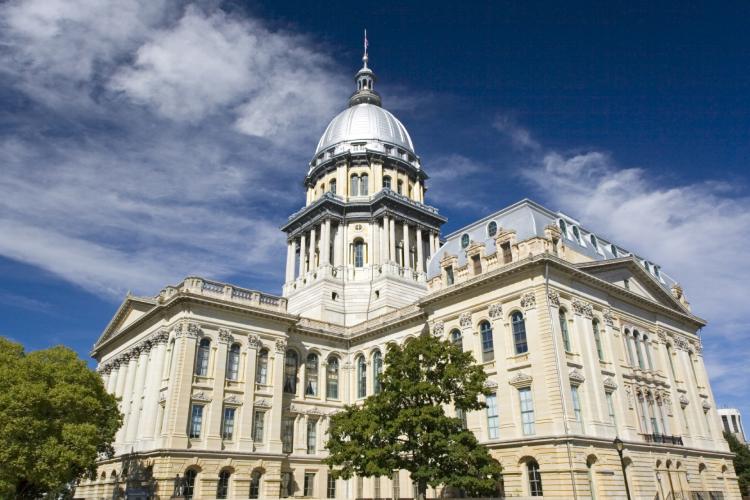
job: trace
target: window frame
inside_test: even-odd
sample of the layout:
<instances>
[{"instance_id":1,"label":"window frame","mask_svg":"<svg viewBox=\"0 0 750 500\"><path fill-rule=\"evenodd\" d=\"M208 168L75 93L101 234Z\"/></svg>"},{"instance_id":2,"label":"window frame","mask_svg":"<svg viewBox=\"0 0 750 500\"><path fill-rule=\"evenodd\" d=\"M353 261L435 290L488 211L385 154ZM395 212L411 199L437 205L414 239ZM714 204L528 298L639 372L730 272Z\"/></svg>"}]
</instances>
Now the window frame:
<instances>
[{"instance_id":1,"label":"window frame","mask_svg":"<svg viewBox=\"0 0 750 500\"><path fill-rule=\"evenodd\" d=\"M488 362L494 360L495 356L494 349L494 339L492 325L488 320L482 320L479 324L480 337L482 348L482 358L483 362Z\"/></svg>"},{"instance_id":2,"label":"window frame","mask_svg":"<svg viewBox=\"0 0 750 500\"><path fill-rule=\"evenodd\" d=\"M234 381L238 381L239 377L240 365L240 357L241 349L240 344L236 343L232 343L227 353L227 359L226 376L227 380Z\"/></svg>"},{"instance_id":3,"label":"window frame","mask_svg":"<svg viewBox=\"0 0 750 500\"><path fill-rule=\"evenodd\" d=\"M518 388L519 400L519 406L521 415L522 431L524 436L535 435L535 417L533 399L533 394L530 386Z\"/></svg>"},{"instance_id":4,"label":"window frame","mask_svg":"<svg viewBox=\"0 0 750 500\"><path fill-rule=\"evenodd\" d=\"M527 335L525 325L525 319L524 314L520 311L516 310L511 315L511 326L513 338L513 343L515 355L521 355L529 352Z\"/></svg>"},{"instance_id":5,"label":"window frame","mask_svg":"<svg viewBox=\"0 0 750 500\"><path fill-rule=\"evenodd\" d=\"M223 440L227 440L231 441L233 439L236 419L236 412L237 408L232 406L225 406L222 412L221 435ZM229 415L231 418L227 418Z\"/></svg>"},{"instance_id":6,"label":"window frame","mask_svg":"<svg viewBox=\"0 0 750 500\"><path fill-rule=\"evenodd\" d=\"M208 337L203 337L199 342L196 354L196 358L194 372L195 376L208 377L211 345L211 339Z\"/></svg>"}]
</instances>

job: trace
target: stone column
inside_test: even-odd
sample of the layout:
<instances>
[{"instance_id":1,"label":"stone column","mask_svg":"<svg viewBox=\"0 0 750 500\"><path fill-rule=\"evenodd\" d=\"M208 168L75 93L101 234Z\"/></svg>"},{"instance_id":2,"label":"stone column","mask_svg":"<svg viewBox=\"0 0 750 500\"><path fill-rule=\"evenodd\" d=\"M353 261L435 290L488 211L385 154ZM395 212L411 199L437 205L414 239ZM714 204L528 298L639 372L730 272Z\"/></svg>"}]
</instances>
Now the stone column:
<instances>
[{"instance_id":1,"label":"stone column","mask_svg":"<svg viewBox=\"0 0 750 500\"><path fill-rule=\"evenodd\" d=\"M286 276L286 282L290 282L294 280L294 266L295 248L295 244L294 240L289 240L287 247Z\"/></svg>"},{"instance_id":2,"label":"stone column","mask_svg":"<svg viewBox=\"0 0 750 500\"><path fill-rule=\"evenodd\" d=\"M298 414L295 419L294 452L303 456L306 452L306 431L307 415Z\"/></svg>"},{"instance_id":3,"label":"stone column","mask_svg":"<svg viewBox=\"0 0 750 500\"><path fill-rule=\"evenodd\" d=\"M330 219L326 219L322 227L321 248L321 265L330 265L330 236L331 221Z\"/></svg>"},{"instance_id":4,"label":"stone column","mask_svg":"<svg viewBox=\"0 0 750 500\"><path fill-rule=\"evenodd\" d=\"M342 255L341 232L342 226L340 222L336 228L333 247L334 252L333 261L334 266L342 266Z\"/></svg>"},{"instance_id":5,"label":"stone column","mask_svg":"<svg viewBox=\"0 0 750 500\"><path fill-rule=\"evenodd\" d=\"M107 380L106 390L109 394L113 394L115 390L119 369L114 366L116 365L111 365L110 372L109 376Z\"/></svg>"},{"instance_id":6,"label":"stone column","mask_svg":"<svg viewBox=\"0 0 750 500\"><path fill-rule=\"evenodd\" d=\"M132 352L128 355L127 368L127 373L121 398L121 411L124 416L124 422L118 433L118 437L116 439L116 443L123 445L127 436L126 432L127 428L130 424L131 418L130 412L131 410L133 386L135 381L136 371L139 353Z\"/></svg>"},{"instance_id":7,"label":"stone column","mask_svg":"<svg viewBox=\"0 0 750 500\"><path fill-rule=\"evenodd\" d=\"M239 450L251 452L253 443L252 430L252 423L254 411L255 383L257 355L262 347L262 343L258 337L252 335L248 337L248 345L244 382L243 404L237 419L236 431L238 436Z\"/></svg>"},{"instance_id":8,"label":"stone column","mask_svg":"<svg viewBox=\"0 0 750 500\"><path fill-rule=\"evenodd\" d=\"M379 223L376 221L370 221L370 241L368 245L368 262L371 264L375 264L379 263Z\"/></svg>"},{"instance_id":9,"label":"stone column","mask_svg":"<svg viewBox=\"0 0 750 500\"><path fill-rule=\"evenodd\" d=\"M207 405L208 415L204 415L206 422L206 441L208 449L220 449L223 438L221 430L222 420L224 392L224 388L226 376L226 364L229 347L235 340L228 330L223 329L219 329L218 334L218 338L216 343L213 375L212 392L212 404Z\"/></svg>"},{"instance_id":10,"label":"stone column","mask_svg":"<svg viewBox=\"0 0 750 500\"><path fill-rule=\"evenodd\" d=\"M192 384L194 373L194 363L198 337L200 333L199 327L193 323L188 324L182 323L175 330L175 341L172 367L167 399L165 409L167 422L166 429L167 435L163 446L170 448L187 448L188 441L187 430L191 402Z\"/></svg>"},{"instance_id":11,"label":"stone column","mask_svg":"<svg viewBox=\"0 0 750 500\"><path fill-rule=\"evenodd\" d=\"M125 440L129 443L133 443L136 439L138 430L141 425L140 420L142 404L145 402L142 400L143 396L147 369L149 364L148 360L150 351L150 346L141 348L139 356L134 385L132 389L131 402L131 416L127 426Z\"/></svg>"},{"instance_id":12,"label":"stone column","mask_svg":"<svg viewBox=\"0 0 750 500\"><path fill-rule=\"evenodd\" d=\"M389 258L392 262L397 260L396 256L395 237L395 221L393 218L389 218Z\"/></svg>"},{"instance_id":13,"label":"stone column","mask_svg":"<svg viewBox=\"0 0 750 500\"><path fill-rule=\"evenodd\" d=\"M424 260L423 249L422 232L421 228L417 225L416 232L416 250L417 262L416 269L419 273L424 272Z\"/></svg>"},{"instance_id":14,"label":"stone column","mask_svg":"<svg viewBox=\"0 0 750 500\"><path fill-rule=\"evenodd\" d=\"M282 426L283 386L284 362L284 357L287 343L284 339L278 338L275 343L273 362L273 375L271 382L273 389L273 397L271 409L267 417L269 446L268 451L271 453L282 453L282 442L281 438Z\"/></svg>"},{"instance_id":15,"label":"stone column","mask_svg":"<svg viewBox=\"0 0 750 500\"><path fill-rule=\"evenodd\" d=\"M316 243L317 245L316 237L316 228L317 227L313 226L310 231L309 254L308 258L309 260L309 270L313 271L317 268L316 261Z\"/></svg>"},{"instance_id":16,"label":"stone column","mask_svg":"<svg viewBox=\"0 0 750 500\"><path fill-rule=\"evenodd\" d=\"M305 260L307 249L306 236L304 232L300 237L300 245L299 268L299 276L300 278L304 276L307 270L305 264Z\"/></svg>"},{"instance_id":17,"label":"stone column","mask_svg":"<svg viewBox=\"0 0 750 500\"><path fill-rule=\"evenodd\" d=\"M121 398L124 390L125 381L127 377L127 371L129 359L129 356L121 356L119 360L116 362L117 370L117 378L114 389L114 394L116 398Z\"/></svg>"},{"instance_id":18,"label":"stone column","mask_svg":"<svg viewBox=\"0 0 750 500\"><path fill-rule=\"evenodd\" d=\"M152 353L152 362L149 366L149 374L147 378L146 394L144 400L144 410L142 427L140 437L146 442L144 446L149 446L149 441L153 440L156 431L157 418L164 363L166 355L166 347L169 337L167 332L163 331L158 333L153 340Z\"/></svg>"},{"instance_id":19,"label":"stone column","mask_svg":"<svg viewBox=\"0 0 750 500\"><path fill-rule=\"evenodd\" d=\"M388 247L387 238L387 234L384 228L388 226L386 226L386 216L382 220L382 224L379 220L377 224L377 228L379 235L379 258L378 263L383 264L388 261L387 255Z\"/></svg>"},{"instance_id":20,"label":"stone column","mask_svg":"<svg viewBox=\"0 0 750 500\"><path fill-rule=\"evenodd\" d=\"M403 267L407 269L411 269L410 256L409 233L409 227L406 219L403 223Z\"/></svg>"}]
</instances>

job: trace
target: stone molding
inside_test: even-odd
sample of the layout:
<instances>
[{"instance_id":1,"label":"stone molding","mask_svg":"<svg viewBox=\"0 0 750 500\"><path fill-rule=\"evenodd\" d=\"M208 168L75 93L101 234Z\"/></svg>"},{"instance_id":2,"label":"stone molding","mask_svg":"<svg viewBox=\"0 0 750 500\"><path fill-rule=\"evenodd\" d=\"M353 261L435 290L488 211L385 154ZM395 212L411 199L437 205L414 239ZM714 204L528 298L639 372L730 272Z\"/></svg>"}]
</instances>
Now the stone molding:
<instances>
[{"instance_id":1,"label":"stone molding","mask_svg":"<svg viewBox=\"0 0 750 500\"><path fill-rule=\"evenodd\" d=\"M243 404L241 400L234 395L229 396L224 399L224 404L227 405L236 406L240 406Z\"/></svg>"},{"instance_id":2,"label":"stone molding","mask_svg":"<svg viewBox=\"0 0 750 500\"><path fill-rule=\"evenodd\" d=\"M206 402L210 402L211 398L206 395L203 391L199 392L191 395L191 400L196 401Z\"/></svg>"},{"instance_id":3,"label":"stone molding","mask_svg":"<svg viewBox=\"0 0 750 500\"><path fill-rule=\"evenodd\" d=\"M471 313L467 312L463 312L459 317L459 323L462 329L463 328L470 328L472 325L471 317Z\"/></svg>"},{"instance_id":4,"label":"stone molding","mask_svg":"<svg viewBox=\"0 0 750 500\"><path fill-rule=\"evenodd\" d=\"M519 373L509 380L509 384L517 388L521 388L530 386L533 380L532 376L523 372L519 372Z\"/></svg>"},{"instance_id":5,"label":"stone molding","mask_svg":"<svg viewBox=\"0 0 750 500\"><path fill-rule=\"evenodd\" d=\"M275 342L275 351L278 353L286 353L287 343L285 340L281 339L277 339Z\"/></svg>"},{"instance_id":6,"label":"stone molding","mask_svg":"<svg viewBox=\"0 0 750 500\"><path fill-rule=\"evenodd\" d=\"M578 315L584 316L589 319L593 319L593 307L590 303L580 300L576 299L572 301L572 306L575 314Z\"/></svg>"},{"instance_id":7,"label":"stone molding","mask_svg":"<svg viewBox=\"0 0 750 500\"><path fill-rule=\"evenodd\" d=\"M604 379L603 384L606 391L609 392L615 391L618 387L616 383L611 377L608 377Z\"/></svg>"},{"instance_id":8,"label":"stone molding","mask_svg":"<svg viewBox=\"0 0 750 500\"><path fill-rule=\"evenodd\" d=\"M265 399L259 399L254 402L254 407L259 408L269 408L273 405L270 404L272 403Z\"/></svg>"},{"instance_id":9,"label":"stone molding","mask_svg":"<svg viewBox=\"0 0 750 500\"><path fill-rule=\"evenodd\" d=\"M702 408L704 411L705 412L709 411L711 409L711 405L708 401L704 399L702 403Z\"/></svg>"},{"instance_id":10,"label":"stone molding","mask_svg":"<svg viewBox=\"0 0 750 500\"><path fill-rule=\"evenodd\" d=\"M257 349L261 349L263 345L259 337L255 335L249 335L248 338L248 348Z\"/></svg>"},{"instance_id":11,"label":"stone molding","mask_svg":"<svg viewBox=\"0 0 750 500\"><path fill-rule=\"evenodd\" d=\"M234 338L233 336L228 329L220 328L218 331L218 337L220 342L226 343L230 344L234 342Z\"/></svg>"},{"instance_id":12,"label":"stone molding","mask_svg":"<svg viewBox=\"0 0 750 500\"><path fill-rule=\"evenodd\" d=\"M489 306L488 313L489 317L494 320L498 319L502 317L503 310L502 305L501 303L495 303Z\"/></svg>"},{"instance_id":13,"label":"stone molding","mask_svg":"<svg viewBox=\"0 0 750 500\"><path fill-rule=\"evenodd\" d=\"M689 403L689 401L685 395L680 395L679 402L680 402L680 406L684 409Z\"/></svg>"},{"instance_id":14,"label":"stone molding","mask_svg":"<svg viewBox=\"0 0 750 500\"><path fill-rule=\"evenodd\" d=\"M578 369L575 368L569 372L569 377L570 381L579 384L583 383L585 381L585 377L584 376Z\"/></svg>"},{"instance_id":15,"label":"stone molding","mask_svg":"<svg viewBox=\"0 0 750 500\"><path fill-rule=\"evenodd\" d=\"M439 320L433 323L432 330L433 335L438 336L438 337L443 335L444 333L444 322Z\"/></svg>"},{"instance_id":16,"label":"stone molding","mask_svg":"<svg viewBox=\"0 0 750 500\"><path fill-rule=\"evenodd\" d=\"M604 320L607 326L614 327L614 317L611 309L605 309L602 315Z\"/></svg>"},{"instance_id":17,"label":"stone molding","mask_svg":"<svg viewBox=\"0 0 750 500\"><path fill-rule=\"evenodd\" d=\"M533 309L536 305L536 298L534 292L527 292L522 295L520 301L521 307L525 310Z\"/></svg>"},{"instance_id":18,"label":"stone molding","mask_svg":"<svg viewBox=\"0 0 750 500\"><path fill-rule=\"evenodd\" d=\"M554 291L555 290L550 290L548 293L548 298L551 305L558 307L560 306L560 298L558 292Z\"/></svg>"},{"instance_id":19,"label":"stone molding","mask_svg":"<svg viewBox=\"0 0 750 500\"><path fill-rule=\"evenodd\" d=\"M167 343L169 336L169 332L163 328L145 338L128 349L124 351L117 356L102 364L97 368L97 372L102 373L108 373L124 364L127 364L131 359L136 358L143 353L147 353L158 344Z\"/></svg>"}]
</instances>

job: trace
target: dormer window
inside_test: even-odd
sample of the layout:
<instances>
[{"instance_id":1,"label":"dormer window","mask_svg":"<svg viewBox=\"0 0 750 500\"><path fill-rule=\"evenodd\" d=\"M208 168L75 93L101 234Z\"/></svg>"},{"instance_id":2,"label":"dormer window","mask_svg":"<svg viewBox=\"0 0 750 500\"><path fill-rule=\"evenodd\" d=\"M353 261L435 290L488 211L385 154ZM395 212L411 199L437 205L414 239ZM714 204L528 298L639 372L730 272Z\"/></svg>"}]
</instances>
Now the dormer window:
<instances>
[{"instance_id":1,"label":"dormer window","mask_svg":"<svg viewBox=\"0 0 750 500\"><path fill-rule=\"evenodd\" d=\"M391 189L391 177L389 176L384 176L383 179L383 188L386 189Z\"/></svg>"},{"instance_id":2,"label":"dormer window","mask_svg":"<svg viewBox=\"0 0 750 500\"><path fill-rule=\"evenodd\" d=\"M446 280L446 285L450 286L454 284L454 278L453 267L451 266L447 266L446 268L445 266Z\"/></svg>"},{"instance_id":3,"label":"dormer window","mask_svg":"<svg viewBox=\"0 0 750 500\"><path fill-rule=\"evenodd\" d=\"M596 236L593 234L591 234L590 237L590 241L594 249L598 251L598 242Z\"/></svg>"},{"instance_id":4,"label":"dormer window","mask_svg":"<svg viewBox=\"0 0 750 500\"><path fill-rule=\"evenodd\" d=\"M613 257L617 258L618 256L618 251L617 247L613 244L611 246L610 244L610 249L613 256Z\"/></svg>"},{"instance_id":5,"label":"dormer window","mask_svg":"<svg viewBox=\"0 0 750 500\"><path fill-rule=\"evenodd\" d=\"M497 231L497 223L494 221L492 221L488 224L487 229L487 233L489 237L493 237L496 235Z\"/></svg>"},{"instance_id":6,"label":"dormer window","mask_svg":"<svg viewBox=\"0 0 750 500\"><path fill-rule=\"evenodd\" d=\"M465 249L466 248L468 247L470 242L470 238L468 234L463 234L461 238L461 247Z\"/></svg>"},{"instance_id":7,"label":"dormer window","mask_svg":"<svg viewBox=\"0 0 750 500\"><path fill-rule=\"evenodd\" d=\"M579 243L583 243L582 242L579 230L577 226L572 226L572 230L575 238Z\"/></svg>"},{"instance_id":8,"label":"dormer window","mask_svg":"<svg viewBox=\"0 0 750 500\"><path fill-rule=\"evenodd\" d=\"M562 219L559 219L558 221L558 225L564 237L567 236L567 226L566 222Z\"/></svg>"}]
</instances>

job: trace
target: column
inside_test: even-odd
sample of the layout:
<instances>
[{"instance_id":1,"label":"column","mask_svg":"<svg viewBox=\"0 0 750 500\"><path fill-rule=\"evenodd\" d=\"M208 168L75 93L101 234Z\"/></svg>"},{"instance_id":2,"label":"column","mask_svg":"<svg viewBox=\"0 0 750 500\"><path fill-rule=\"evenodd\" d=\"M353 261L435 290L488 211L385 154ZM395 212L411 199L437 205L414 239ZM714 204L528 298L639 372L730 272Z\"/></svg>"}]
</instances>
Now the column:
<instances>
[{"instance_id":1,"label":"column","mask_svg":"<svg viewBox=\"0 0 750 500\"><path fill-rule=\"evenodd\" d=\"M148 363L150 348L142 348L139 356L134 385L132 389L131 401L131 417L128 422L126 433L126 442L133 443L136 439L137 431L141 425L140 420L141 410L143 403L144 388Z\"/></svg>"},{"instance_id":2,"label":"column","mask_svg":"<svg viewBox=\"0 0 750 500\"><path fill-rule=\"evenodd\" d=\"M118 433L120 437L116 439L116 443L122 445L126 439L126 430L131 421L130 414L131 408L133 387L135 380L138 358L135 352L128 356L127 373L121 398L121 411L124 416L124 422Z\"/></svg>"},{"instance_id":3,"label":"column","mask_svg":"<svg viewBox=\"0 0 750 500\"><path fill-rule=\"evenodd\" d=\"M271 382L273 389L273 396L271 409L267 417L269 446L268 451L271 453L282 453L282 443L281 439L282 425L283 390L284 360L284 356L286 348L286 341L278 338L275 345L273 361L273 375Z\"/></svg>"},{"instance_id":4,"label":"column","mask_svg":"<svg viewBox=\"0 0 750 500\"><path fill-rule=\"evenodd\" d=\"M155 340L155 344L152 348L152 362L149 366L149 372L145 398L144 399L144 417L142 427L142 431L140 437L146 441L146 446L149 446L148 442L154 438L156 430L157 418L164 363L166 356L166 349L168 338L168 334L164 332Z\"/></svg>"},{"instance_id":5,"label":"column","mask_svg":"<svg viewBox=\"0 0 750 500\"><path fill-rule=\"evenodd\" d=\"M209 372L209 376L213 377L212 401L204 410L206 437L206 442L209 449L221 449L222 434L221 429L223 408L225 377L226 379L226 364L229 345L233 342L233 338L227 331L219 329L218 336L214 353L213 373ZM211 362L209 362L209 370L211 367Z\"/></svg>"},{"instance_id":6,"label":"column","mask_svg":"<svg viewBox=\"0 0 750 500\"><path fill-rule=\"evenodd\" d=\"M333 247L334 252L333 261L334 266L342 266L342 257L341 230L342 226L340 222L336 228Z\"/></svg>"},{"instance_id":7,"label":"column","mask_svg":"<svg viewBox=\"0 0 750 500\"><path fill-rule=\"evenodd\" d=\"M188 440L186 431L189 418L190 409L195 356L199 331L196 325L189 325L182 324L175 330L175 340L172 371L169 383L168 396L165 407L167 423L166 430L167 435L163 446L170 448L187 448Z\"/></svg>"},{"instance_id":8,"label":"column","mask_svg":"<svg viewBox=\"0 0 750 500\"><path fill-rule=\"evenodd\" d=\"M289 240L288 243L286 267L286 282L290 282L294 280L295 276L294 269L295 244L294 240Z\"/></svg>"},{"instance_id":9,"label":"column","mask_svg":"<svg viewBox=\"0 0 750 500\"><path fill-rule=\"evenodd\" d=\"M409 269L411 268L410 261L410 256L409 233L409 228L408 224L406 220L404 220L403 225L403 267Z\"/></svg>"},{"instance_id":10,"label":"column","mask_svg":"<svg viewBox=\"0 0 750 500\"><path fill-rule=\"evenodd\" d=\"M419 273L424 272L423 247L422 236L422 232L421 227L417 226L416 231L416 248L417 262L416 269Z\"/></svg>"},{"instance_id":11,"label":"column","mask_svg":"<svg viewBox=\"0 0 750 500\"><path fill-rule=\"evenodd\" d=\"M321 244L321 265L330 265L330 238L331 220L326 218L322 227Z\"/></svg>"},{"instance_id":12,"label":"column","mask_svg":"<svg viewBox=\"0 0 750 500\"><path fill-rule=\"evenodd\" d=\"M316 261L316 228L317 227L313 226L310 231L309 254L308 258L309 260L309 270L313 271L317 268Z\"/></svg>"},{"instance_id":13,"label":"column","mask_svg":"<svg viewBox=\"0 0 750 500\"><path fill-rule=\"evenodd\" d=\"M368 262L371 264L377 264L379 261L379 223L376 221L370 221L370 241L368 245Z\"/></svg>"},{"instance_id":14,"label":"column","mask_svg":"<svg viewBox=\"0 0 750 500\"><path fill-rule=\"evenodd\" d=\"M382 248L381 253L381 262L384 263L390 261L390 241L389 237L390 231L390 219L386 214L382 220L382 226L381 230L382 234L381 245Z\"/></svg>"},{"instance_id":15,"label":"column","mask_svg":"<svg viewBox=\"0 0 750 500\"><path fill-rule=\"evenodd\" d=\"M307 251L306 236L304 232L300 237L300 245L299 268L299 276L300 278L304 276L306 272L305 261L306 253Z\"/></svg>"},{"instance_id":16,"label":"column","mask_svg":"<svg viewBox=\"0 0 750 500\"><path fill-rule=\"evenodd\" d=\"M117 371L118 371L117 378L114 390L114 394L116 398L122 398L124 387L125 381L127 377L127 371L129 359L129 356L124 356L117 362L118 366Z\"/></svg>"},{"instance_id":17,"label":"column","mask_svg":"<svg viewBox=\"0 0 750 500\"><path fill-rule=\"evenodd\" d=\"M238 449L241 451L253 451L252 446L253 441L252 432L252 421L254 413L255 382L257 355L262 346L260 339L251 335L248 339L248 345L245 372L244 383L243 405L238 411L240 412L238 417L236 430L238 437Z\"/></svg>"},{"instance_id":18,"label":"column","mask_svg":"<svg viewBox=\"0 0 750 500\"><path fill-rule=\"evenodd\" d=\"M116 368L114 365L112 365L109 377L107 381L106 391L110 394L113 394L115 390L117 379L118 379L119 367Z\"/></svg>"},{"instance_id":19,"label":"column","mask_svg":"<svg viewBox=\"0 0 750 500\"><path fill-rule=\"evenodd\" d=\"M349 266L350 260L349 255L348 228L347 223L340 224L341 232L341 241L342 261L343 266Z\"/></svg>"},{"instance_id":20,"label":"column","mask_svg":"<svg viewBox=\"0 0 750 500\"><path fill-rule=\"evenodd\" d=\"M379 220L377 224L377 229L379 236L379 257L378 264L384 264L387 260L387 248L388 248L386 232L384 229L386 226L385 217L384 217L381 224Z\"/></svg>"},{"instance_id":21,"label":"column","mask_svg":"<svg viewBox=\"0 0 750 500\"><path fill-rule=\"evenodd\" d=\"M389 218L389 259L392 261L396 261L395 233L395 221L393 218Z\"/></svg>"}]
</instances>

